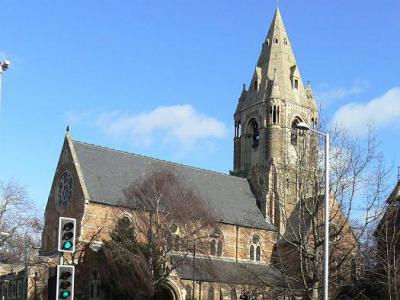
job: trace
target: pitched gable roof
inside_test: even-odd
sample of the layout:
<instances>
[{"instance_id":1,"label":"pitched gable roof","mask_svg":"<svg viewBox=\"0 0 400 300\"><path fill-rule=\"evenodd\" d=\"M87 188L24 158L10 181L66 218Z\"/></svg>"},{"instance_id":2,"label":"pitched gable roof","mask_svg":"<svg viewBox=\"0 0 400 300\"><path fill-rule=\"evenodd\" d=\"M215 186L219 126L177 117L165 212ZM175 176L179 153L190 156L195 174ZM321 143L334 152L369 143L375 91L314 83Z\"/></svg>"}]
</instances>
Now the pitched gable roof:
<instances>
[{"instance_id":1,"label":"pitched gable roof","mask_svg":"<svg viewBox=\"0 0 400 300\"><path fill-rule=\"evenodd\" d=\"M271 230L275 230L275 227L265 220L256 204L256 200L246 179L241 178L160 160L80 142L73 141L74 148L89 196L89 201L110 205L117 205L125 199L123 191L129 184L140 181L147 175L155 171L167 168L172 170L184 178L187 183L196 187L201 197L208 202L209 206L220 218L221 222L231 224Z\"/></svg>"}]
</instances>

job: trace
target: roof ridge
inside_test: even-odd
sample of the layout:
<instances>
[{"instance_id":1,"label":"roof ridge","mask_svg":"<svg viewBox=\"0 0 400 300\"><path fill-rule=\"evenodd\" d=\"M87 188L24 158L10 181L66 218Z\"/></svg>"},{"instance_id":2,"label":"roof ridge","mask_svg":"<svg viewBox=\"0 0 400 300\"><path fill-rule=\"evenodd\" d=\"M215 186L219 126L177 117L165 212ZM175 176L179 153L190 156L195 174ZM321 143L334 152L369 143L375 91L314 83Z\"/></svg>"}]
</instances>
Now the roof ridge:
<instances>
[{"instance_id":1,"label":"roof ridge","mask_svg":"<svg viewBox=\"0 0 400 300\"><path fill-rule=\"evenodd\" d=\"M122 154L130 155L149 159L156 161L162 162L167 164L192 169L200 171L204 171L209 173L213 173L213 174L225 176L230 178L234 178L247 181L247 179L245 178L240 177L231 175L216 171L206 169L187 165L175 162L165 160L135 153L130 152L126 151L120 150L113 148L85 142L80 141L76 140L72 140L73 143L79 143L85 145L91 146L102 149L121 153Z\"/></svg>"}]
</instances>

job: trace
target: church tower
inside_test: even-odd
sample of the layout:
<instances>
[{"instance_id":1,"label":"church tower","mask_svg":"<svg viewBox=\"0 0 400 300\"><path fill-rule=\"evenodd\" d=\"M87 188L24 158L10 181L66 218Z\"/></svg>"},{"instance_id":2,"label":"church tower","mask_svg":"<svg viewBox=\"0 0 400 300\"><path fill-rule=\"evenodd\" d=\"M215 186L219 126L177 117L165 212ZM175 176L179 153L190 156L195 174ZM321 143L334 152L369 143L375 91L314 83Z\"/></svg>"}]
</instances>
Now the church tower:
<instances>
[{"instance_id":1,"label":"church tower","mask_svg":"<svg viewBox=\"0 0 400 300\"><path fill-rule=\"evenodd\" d=\"M235 135L234 140L234 165L232 175L247 177L250 181L254 180L254 169L260 166L265 168L266 178L265 183L267 190L259 204L264 216L272 222L280 231L284 230L285 224L283 214L290 214L291 208L290 202L295 202L295 192L290 192L290 184L295 180L291 175L291 168L295 167L299 147L297 123L304 122L311 126L315 126L318 118L317 106L310 85L304 86L286 29L283 22L279 8L277 8L262 49L249 86L244 86L234 116Z\"/></svg>"}]
</instances>

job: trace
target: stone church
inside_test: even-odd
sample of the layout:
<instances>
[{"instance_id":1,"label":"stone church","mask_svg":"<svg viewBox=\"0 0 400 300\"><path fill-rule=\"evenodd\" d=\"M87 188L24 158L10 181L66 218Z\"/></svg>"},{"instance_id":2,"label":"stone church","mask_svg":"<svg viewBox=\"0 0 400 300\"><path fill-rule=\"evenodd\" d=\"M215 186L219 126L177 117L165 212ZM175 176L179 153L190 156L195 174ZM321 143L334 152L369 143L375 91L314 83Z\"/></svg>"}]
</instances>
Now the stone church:
<instances>
[{"instance_id":1,"label":"stone church","mask_svg":"<svg viewBox=\"0 0 400 300\"><path fill-rule=\"evenodd\" d=\"M67 131L45 211L45 226L43 231L41 255L55 256L57 246L58 218L62 216L77 218L79 239L84 242L102 221L102 217L115 207L124 196L123 191L130 183L136 182L151 172L160 168L170 168L195 185L201 196L218 215L220 221L218 229L221 234L209 243L219 248L209 254L214 263L215 269L212 275L204 270L195 273L195 299L237 299L251 286L257 282L284 289L287 285L278 273L270 267L274 247L285 230L287 217L292 213L296 201L291 170L295 167L299 138L296 126L299 122L306 122L311 128L318 123L317 105L310 85L303 82L281 14L277 8L248 87L244 86L234 113L234 155L233 168L229 175L152 158L74 140ZM193 291L191 263L178 270L171 279L167 299L181 300L189 298ZM266 194L260 198L252 185L252 170L259 165L266 166ZM98 287L101 279L94 275L89 287L89 299L106 299ZM205 262L205 257L199 256L196 261L196 267L200 269ZM264 299L260 293L257 299Z\"/></svg>"}]
</instances>

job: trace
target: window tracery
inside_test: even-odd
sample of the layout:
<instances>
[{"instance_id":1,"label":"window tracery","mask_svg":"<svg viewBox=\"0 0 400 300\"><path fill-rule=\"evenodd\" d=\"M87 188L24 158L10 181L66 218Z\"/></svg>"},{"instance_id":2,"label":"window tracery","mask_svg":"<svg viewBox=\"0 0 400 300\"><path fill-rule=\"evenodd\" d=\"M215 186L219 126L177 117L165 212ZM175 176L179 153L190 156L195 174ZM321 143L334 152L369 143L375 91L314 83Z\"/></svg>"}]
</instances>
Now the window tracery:
<instances>
[{"instance_id":1,"label":"window tracery","mask_svg":"<svg viewBox=\"0 0 400 300\"><path fill-rule=\"evenodd\" d=\"M210 235L211 238L209 246L210 246L209 253L210 251L210 255L222 256L223 254L224 240L222 232L217 228L216 227Z\"/></svg>"},{"instance_id":2,"label":"window tracery","mask_svg":"<svg viewBox=\"0 0 400 300\"><path fill-rule=\"evenodd\" d=\"M91 300L95 300L100 299L100 277L97 271L93 271L91 276L90 287L90 295L89 299Z\"/></svg>"},{"instance_id":3,"label":"window tracery","mask_svg":"<svg viewBox=\"0 0 400 300\"><path fill-rule=\"evenodd\" d=\"M261 261L261 240L259 236L257 235L253 235L250 246L250 260L257 261Z\"/></svg>"}]
</instances>

